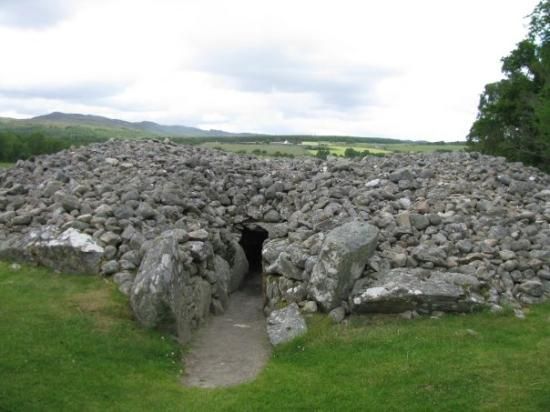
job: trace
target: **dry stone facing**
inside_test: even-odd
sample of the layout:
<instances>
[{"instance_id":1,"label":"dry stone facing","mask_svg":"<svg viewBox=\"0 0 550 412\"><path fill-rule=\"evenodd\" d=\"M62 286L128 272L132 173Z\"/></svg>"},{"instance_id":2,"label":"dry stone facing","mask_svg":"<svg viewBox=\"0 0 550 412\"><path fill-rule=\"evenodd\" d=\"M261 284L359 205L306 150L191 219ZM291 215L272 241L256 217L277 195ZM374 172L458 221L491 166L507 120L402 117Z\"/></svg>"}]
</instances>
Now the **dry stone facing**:
<instances>
[{"instance_id":1,"label":"dry stone facing","mask_svg":"<svg viewBox=\"0 0 550 412\"><path fill-rule=\"evenodd\" d=\"M240 286L249 266L239 242L240 233L247 224L258 224L270 233L262 251L267 312L292 302L311 310L366 311L469 311L481 306L521 305L540 302L550 295L550 177L533 168L499 158L465 153L396 155L389 158L339 159L278 159L249 157L156 141L112 141L18 162L15 168L0 171L0 258L38 262L64 271L78 269L113 277L123 292L128 293L137 319L148 327L170 324L184 342L209 314L224 312L230 294ZM83 254L71 241L83 238L97 250ZM33 233L53 233L41 242L31 240ZM376 232L376 239L364 246L362 242ZM44 246L53 239L56 249ZM72 234L62 242L62 234ZM343 250L336 245L351 245Z\"/></svg>"}]
</instances>

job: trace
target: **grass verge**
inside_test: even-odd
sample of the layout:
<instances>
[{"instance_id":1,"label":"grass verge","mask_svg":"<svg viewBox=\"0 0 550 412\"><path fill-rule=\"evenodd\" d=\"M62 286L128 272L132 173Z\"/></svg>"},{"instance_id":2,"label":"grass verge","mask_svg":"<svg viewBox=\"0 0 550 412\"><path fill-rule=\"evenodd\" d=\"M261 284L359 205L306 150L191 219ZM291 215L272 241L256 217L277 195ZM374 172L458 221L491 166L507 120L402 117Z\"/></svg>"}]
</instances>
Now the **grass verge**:
<instances>
[{"instance_id":1,"label":"grass verge","mask_svg":"<svg viewBox=\"0 0 550 412\"><path fill-rule=\"evenodd\" d=\"M181 369L179 348L169 336L137 327L131 317L125 297L121 296L111 282L94 277L79 277L56 274L46 270L26 267L17 271L0 261L0 411L105 411L116 410L151 411L357 411L432 411L480 410L489 411L550 411L550 304L532 307L525 320L516 319L511 313L496 315L487 313L410 321L381 318L353 317L348 325L332 325L325 317L315 316L309 319L310 330L308 334L276 350L266 368L256 381L233 388L210 390L184 388L180 384Z\"/></svg>"}]
</instances>

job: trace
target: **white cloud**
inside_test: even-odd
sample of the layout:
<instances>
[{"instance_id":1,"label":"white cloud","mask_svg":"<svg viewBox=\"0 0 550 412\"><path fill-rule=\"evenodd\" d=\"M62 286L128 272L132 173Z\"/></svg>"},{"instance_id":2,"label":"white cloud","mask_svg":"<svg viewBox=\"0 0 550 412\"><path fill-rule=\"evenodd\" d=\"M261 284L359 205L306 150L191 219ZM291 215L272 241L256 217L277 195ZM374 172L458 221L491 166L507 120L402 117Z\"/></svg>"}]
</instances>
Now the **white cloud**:
<instances>
[{"instance_id":1,"label":"white cloud","mask_svg":"<svg viewBox=\"0 0 550 412\"><path fill-rule=\"evenodd\" d=\"M68 2L61 0L51 0L47 1L41 0L0 0L0 24L17 27L38 29L49 26L56 23L64 18L71 12L71 8Z\"/></svg>"},{"instance_id":2,"label":"white cloud","mask_svg":"<svg viewBox=\"0 0 550 412\"><path fill-rule=\"evenodd\" d=\"M247 0L222 1L206 0L142 0L57 1L1 0L0 5L0 49L3 55L0 70L0 114L23 117L58 110L99 114L131 120L146 120L228 130L280 133L334 133L434 140L455 140L464 138L475 115L479 96L484 84L500 78L500 61L526 34L526 15L536 6L537 0L464 0L460 2L444 2L433 0L379 2L351 1L293 1L262 2ZM25 4L34 11L24 17L21 4Z\"/></svg>"}]
</instances>

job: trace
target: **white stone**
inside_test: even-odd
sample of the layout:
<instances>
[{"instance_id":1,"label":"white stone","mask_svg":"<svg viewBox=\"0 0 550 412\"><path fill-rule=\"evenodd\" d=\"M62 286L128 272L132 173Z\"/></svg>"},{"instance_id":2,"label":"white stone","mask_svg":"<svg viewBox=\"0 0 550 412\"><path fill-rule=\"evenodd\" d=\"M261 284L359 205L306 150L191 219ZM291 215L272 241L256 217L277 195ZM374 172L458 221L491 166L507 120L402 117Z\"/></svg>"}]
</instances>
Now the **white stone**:
<instances>
[{"instance_id":1,"label":"white stone","mask_svg":"<svg viewBox=\"0 0 550 412\"><path fill-rule=\"evenodd\" d=\"M297 304L293 303L292 304L282 309L273 311L269 316L267 320L267 331L270 342L274 346L290 341L297 337L307 333L307 326L305 321L301 315Z\"/></svg>"},{"instance_id":2,"label":"white stone","mask_svg":"<svg viewBox=\"0 0 550 412\"><path fill-rule=\"evenodd\" d=\"M369 298L374 299L378 298L386 294L387 290L385 287L372 287L374 288L370 288L365 291L365 297Z\"/></svg>"},{"instance_id":3,"label":"white stone","mask_svg":"<svg viewBox=\"0 0 550 412\"><path fill-rule=\"evenodd\" d=\"M381 182L381 180L379 179L373 179L365 184L365 186L369 188L373 188L379 186Z\"/></svg>"},{"instance_id":4,"label":"white stone","mask_svg":"<svg viewBox=\"0 0 550 412\"><path fill-rule=\"evenodd\" d=\"M80 232L73 228L70 228L65 231L58 237L54 239L47 241L46 246L69 246L73 248L77 249L83 252L92 252L103 253L104 249L94 241L92 237L86 234Z\"/></svg>"}]
</instances>

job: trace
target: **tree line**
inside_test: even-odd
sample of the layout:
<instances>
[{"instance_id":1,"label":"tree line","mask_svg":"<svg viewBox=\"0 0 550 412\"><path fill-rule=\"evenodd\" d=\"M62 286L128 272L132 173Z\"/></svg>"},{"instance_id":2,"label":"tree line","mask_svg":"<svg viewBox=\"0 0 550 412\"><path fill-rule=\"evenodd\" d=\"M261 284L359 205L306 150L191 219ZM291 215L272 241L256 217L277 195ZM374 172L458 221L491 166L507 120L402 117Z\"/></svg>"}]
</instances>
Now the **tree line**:
<instances>
[{"instance_id":1,"label":"tree line","mask_svg":"<svg viewBox=\"0 0 550 412\"><path fill-rule=\"evenodd\" d=\"M503 156L512 161L521 161L550 172L550 0L541 0L530 16L530 20L528 34L509 55L502 59L503 79L486 85L479 102L477 119L473 124L467 137L467 141L471 149L487 154Z\"/></svg>"},{"instance_id":2,"label":"tree line","mask_svg":"<svg viewBox=\"0 0 550 412\"><path fill-rule=\"evenodd\" d=\"M47 136L41 133L33 133L29 134L21 133L16 133L12 131L0 131L0 162L14 162L21 159L26 159L32 156L46 154L54 153L72 146L78 146L98 141L98 139L84 138L77 139L71 138L59 138Z\"/></svg>"}]
</instances>

